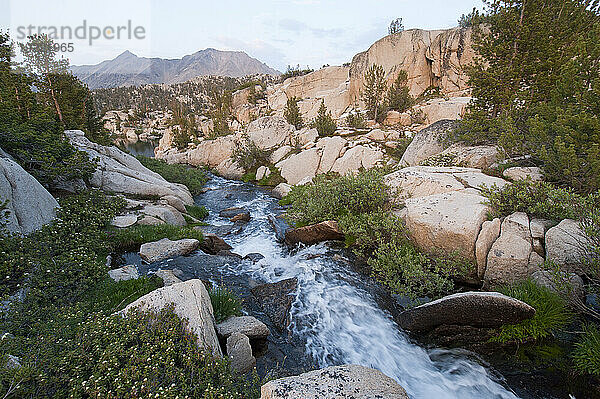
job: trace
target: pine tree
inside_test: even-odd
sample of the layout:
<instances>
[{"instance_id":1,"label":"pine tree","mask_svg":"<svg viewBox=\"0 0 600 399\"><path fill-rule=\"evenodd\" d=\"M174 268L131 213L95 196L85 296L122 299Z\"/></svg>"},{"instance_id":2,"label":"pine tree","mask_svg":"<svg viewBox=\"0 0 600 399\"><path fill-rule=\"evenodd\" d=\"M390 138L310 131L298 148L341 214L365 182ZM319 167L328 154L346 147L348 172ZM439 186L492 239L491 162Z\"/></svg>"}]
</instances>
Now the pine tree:
<instances>
[{"instance_id":1,"label":"pine tree","mask_svg":"<svg viewBox=\"0 0 600 399\"><path fill-rule=\"evenodd\" d=\"M297 129L301 129L304 124L298 105L299 99L295 97L290 97L292 98L288 98L284 111L284 116L288 123L292 125Z\"/></svg>"},{"instance_id":2,"label":"pine tree","mask_svg":"<svg viewBox=\"0 0 600 399\"><path fill-rule=\"evenodd\" d=\"M373 120L377 121L378 117L382 110L382 106L384 101L384 93L386 89L385 72L382 66L374 64L364 73L364 85L361 97L367 109L369 115Z\"/></svg>"},{"instance_id":3,"label":"pine tree","mask_svg":"<svg viewBox=\"0 0 600 399\"><path fill-rule=\"evenodd\" d=\"M600 106L600 8L597 0L486 0L488 13L482 17L482 23L474 27L474 47L480 57L468 71L474 100L462 125L460 138L475 143L493 142L499 145L508 156L531 154L534 162L542 164L546 179L573 187L582 192L594 191L600 188L600 123L597 116Z\"/></svg>"},{"instance_id":4,"label":"pine tree","mask_svg":"<svg viewBox=\"0 0 600 399\"><path fill-rule=\"evenodd\" d=\"M318 133L321 137L334 135L332 134L337 130L337 125L330 112L328 112L323 100L322 100L317 116L312 122L311 127L316 128Z\"/></svg>"},{"instance_id":5,"label":"pine tree","mask_svg":"<svg viewBox=\"0 0 600 399\"><path fill-rule=\"evenodd\" d=\"M407 85L408 81L407 71L401 70L393 84L390 87L388 91L386 100L388 109L400 112L404 112L414 104L414 100L411 96Z\"/></svg>"},{"instance_id":6,"label":"pine tree","mask_svg":"<svg viewBox=\"0 0 600 399\"><path fill-rule=\"evenodd\" d=\"M397 18L391 22L389 28L388 27L388 31L389 35L398 33L404 31L404 26L402 20L402 18Z\"/></svg>"},{"instance_id":7,"label":"pine tree","mask_svg":"<svg viewBox=\"0 0 600 399\"><path fill-rule=\"evenodd\" d=\"M55 45L54 41L45 34L36 35L30 36L27 43L19 43L20 50L24 58L23 66L25 70L34 76L36 80L36 85L41 92L50 96L59 120L63 123L63 117L55 89L55 84L53 81L52 76L68 73L68 60L63 58L57 59L58 48Z\"/></svg>"}]
</instances>

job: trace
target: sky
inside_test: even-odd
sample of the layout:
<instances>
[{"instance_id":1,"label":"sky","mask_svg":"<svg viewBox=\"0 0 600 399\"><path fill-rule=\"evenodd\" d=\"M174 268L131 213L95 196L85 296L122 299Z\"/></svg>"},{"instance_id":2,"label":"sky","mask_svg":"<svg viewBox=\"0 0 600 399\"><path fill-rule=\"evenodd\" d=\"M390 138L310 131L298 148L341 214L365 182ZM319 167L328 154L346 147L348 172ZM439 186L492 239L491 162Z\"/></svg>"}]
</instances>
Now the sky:
<instances>
[{"instance_id":1,"label":"sky","mask_svg":"<svg viewBox=\"0 0 600 399\"><path fill-rule=\"evenodd\" d=\"M0 0L0 30L9 31L14 40L20 41L30 27L34 30L43 28L47 34L54 26L60 36L62 27L63 38L55 41L64 44L62 53L73 65L94 64L115 57L126 50L143 57L179 58L206 48L225 50L240 50L283 72L289 64L320 68L323 64L340 65L350 61L355 54L365 50L378 39L386 35L390 20L401 17L405 28L442 29L456 26L459 15L484 6L481 0L350 0L343 1L323 0L259 0L243 1L221 0L211 1L195 0L97 0L93 1L73 0Z\"/></svg>"}]
</instances>

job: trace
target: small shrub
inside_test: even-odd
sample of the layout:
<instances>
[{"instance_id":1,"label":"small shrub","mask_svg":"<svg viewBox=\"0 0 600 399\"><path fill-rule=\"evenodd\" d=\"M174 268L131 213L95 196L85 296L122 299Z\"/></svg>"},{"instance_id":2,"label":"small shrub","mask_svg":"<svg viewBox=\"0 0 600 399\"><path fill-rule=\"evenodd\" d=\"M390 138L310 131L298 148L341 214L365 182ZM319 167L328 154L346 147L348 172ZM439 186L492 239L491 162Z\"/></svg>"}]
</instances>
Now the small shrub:
<instances>
[{"instance_id":1,"label":"small shrub","mask_svg":"<svg viewBox=\"0 0 600 399\"><path fill-rule=\"evenodd\" d=\"M428 296L433 297L441 297L454 287L450 277L452 269L443 267L447 264L432 262L423 254L416 249L409 241L405 242L384 242L378 247L373 256L368 262L374 276L394 293L407 296L413 301L420 297Z\"/></svg>"},{"instance_id":2,"label":"small shrub","mask_svg":"<svg viewBox=\"0 0 600 399\"><path fill-rule=\"evenodd\" d=\"M202 220L209 216L209 212L204 206L186 205L186 210L188 214L189 215L198 220Z\"/></svg>"},{"instance_id":3,"label":"small shrub","mask_svg":"<svg viewBox=\"0 0 600 399\"><path fill-rule=\"evenodd\" d=\"M363 116L360 112L355 111L351 111L347 116L345 122L346 125L352 128L357 129L364 129L367 127L366 122Z\"/></svg>"},{"instance_id":4,"label":"small shrub","mask_svg":"<svg viewBox=\"0 0 600 399\"><path fill-rule=\"evenodd\" d=\"M241 314L242 305L240 299L230 290L224 287L216 287L209 290L209 294L213 308L215 318L217 323L221 322L232 316L240 316Z\"/></svg>"},{"instance_id":5,"label":"small shrub","mask_svg":"<svg viewBox=\"0 0 600 399\"><path fill-rule=\"evenodd\" d=\"M330 136L334 134L337 128L337 125L335 121L332 117L330 112L328 112L324 104L324 101L322 101L318 113L317 117L312 121L311 127L316 128L318 133L320 137Z\"/></svg>"},{"instance_id":6,"label":"small shrub","mask_svg":"<svg viewBox=\"0 0 600 399\"><path fill-rule=\"evenodd\" d=\"M248 172L259 165L263 165L268 164L269 151L260 149L245 133L241 139L235 143L235 147L233 151L232 158L241 168Z\"/></svg>"},{"instance_id":7,"label":"small shrub","mask_svg":"<svg viewBox=\"0 0 600 399\"><path fill-rule=\"evenodd\" d=\"M284 116L288 123L292 125L297 129L302 128L304 124L298 105L299 99L296 97L290 97L287 101L284 111Z\"/></svg>"},{"instance_id":8,"label":"small shrub","mask_svg":"<svg viewBox=\"0 0 600 399\"><path fill-rule=\"evenodd\" d=\"M600 376L600 329L595 325L590 324L584 327L584 333L575 346L575 348L572 353L575 369L582 374L590 374Z\"/></svg>"},{"instance_id":9,"label":"small shrub","mask_svg":"<svg viewBox=\"0 0 600 399\"><path fill-rule=\"evenodd\" d=\"M195 196L201 194L204 186L209 179L203 170L186 166L181 164L168 164L166 161L142 156L138 156L137 158L142 164L144 166L160 175L168 181L174 183L184 184L189 189L191 194Z\"/></svg>"},{"instance_id":10,"label":"small shrub","mask_svg":"<svg viewBox=\"0 0 600 399\"><path fill-rule=\"evenodd\" d=\"M568 310L566 302L557 294L545 287L539 286L531 280L527 280L518 284L499 290L504 294L522 301L535 308L536 312L534 317L530 319L514 325L505 325L500 328L496 337L492 338L492 341L504 343L511 342L523 343L547 338L553 335L553 333L565 327L571 320L571 315Z\"/></svg>"},{"instance_id":11,"label":"small shrub","mask_svg":"<svg viewBox=\"0 0 600 399\"><path fill-rule=\"evenodd\" d=\"M389 200L389 194L382 180L386 172L382 169L361 170L357 175L337 176L319 175L314 179L312 184L301 186L295 186L285 200L292 205L287 213L288 219L300 226L320 222L326 220L338 220L342 215L367 213L384 209Z\"/></svg>"},{"instance_id":12,"label":"small shrub","mask_svg":"<svg viewBox=\"0 0 600 399\"><path fill-rule=\"evenodd\" d=\"M458 166L456 160L456 154L452 153L445 154L440 154L432 156L426 159L419 164L423 166L443 167L447 167Z\"/></svg>"},{"instance_id":13,"label":"small shrub","mask_svg":"<svg viewBox=\"0 0 600 399\"><path fill-rule=\"evenodd\" d=\"M492 209L492 217L499 217L506 216L515 212L525 212L531 217L537 217L555 220L561 220L567 218L578 218L574 211L574 205L582 201L581 197L569 189L557 188L546 182L536 182L529 180L521 180L505 186L500 189L496 186L482 189L483 195L487 197L487 203Z\"/></svg>"}]
</instances>

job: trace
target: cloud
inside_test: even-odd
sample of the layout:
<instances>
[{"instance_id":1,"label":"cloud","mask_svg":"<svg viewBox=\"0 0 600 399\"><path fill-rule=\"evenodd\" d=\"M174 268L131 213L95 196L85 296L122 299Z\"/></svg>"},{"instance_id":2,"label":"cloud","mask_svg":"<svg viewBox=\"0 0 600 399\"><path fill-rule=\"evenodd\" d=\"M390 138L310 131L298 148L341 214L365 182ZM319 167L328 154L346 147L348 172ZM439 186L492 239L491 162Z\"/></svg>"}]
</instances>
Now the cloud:
<instances>
[{"instance_id":1,"label":"cloud","mask_svg":"<svg viewBox=\"0 0 600 399\"><path fill-rule=\"evenodd\" d=\"M309 32L316 36L322 37L325 36L333 37L334 36L339 36L343 34L345 30L338 28L317 28L311 27L303 22L293 19L286 18L279 21L279 27L284 30L286 30L297 33Z\"/></svg>"}]
</instances>

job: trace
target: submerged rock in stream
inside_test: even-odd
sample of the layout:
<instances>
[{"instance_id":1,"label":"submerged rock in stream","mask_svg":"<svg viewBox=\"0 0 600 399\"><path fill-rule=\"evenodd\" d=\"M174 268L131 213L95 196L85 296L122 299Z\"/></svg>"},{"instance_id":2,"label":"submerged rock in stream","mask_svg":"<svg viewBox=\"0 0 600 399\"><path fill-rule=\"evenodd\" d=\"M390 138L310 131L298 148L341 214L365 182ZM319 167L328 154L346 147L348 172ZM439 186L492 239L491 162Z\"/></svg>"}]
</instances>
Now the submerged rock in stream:
<instances>
[{"instance_id":1,"label":"submerged rock in stream","mask_svg":"<svg viewBox=\"0 0 600 399\"><path fill-rule=\"evenodd\" d=\"M282 331L286 329L289 323L289 311L294 299L292 293L297 289L298 278L291 278L274 283L262 284L251 289L252 294L256 297L262 308L276 328Z\"/></svg>"}]
</instances>

